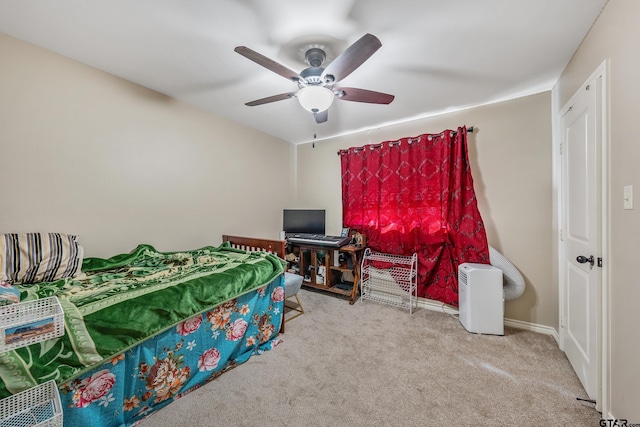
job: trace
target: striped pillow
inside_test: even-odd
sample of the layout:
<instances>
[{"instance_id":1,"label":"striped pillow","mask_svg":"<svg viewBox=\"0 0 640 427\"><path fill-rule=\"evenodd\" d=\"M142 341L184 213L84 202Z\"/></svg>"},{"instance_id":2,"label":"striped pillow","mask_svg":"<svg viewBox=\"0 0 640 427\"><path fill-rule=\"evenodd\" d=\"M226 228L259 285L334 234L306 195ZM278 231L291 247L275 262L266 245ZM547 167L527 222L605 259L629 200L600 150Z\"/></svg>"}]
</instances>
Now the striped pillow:
<instances>
[{"instance_id":1,"label":"striped pillow","mask_svg":"<svg viewBox=\"0 0 640 427\"><path fill-rule=\"evenodd\" d=\"M52 281L67 277L75 277L80 273L82 262L82 254L77 240L77 236L60 233L25 233L21 234L8 234L0 235L0 280L10 281L14 284L27 284Z\"/></svg>"}]
</instances>

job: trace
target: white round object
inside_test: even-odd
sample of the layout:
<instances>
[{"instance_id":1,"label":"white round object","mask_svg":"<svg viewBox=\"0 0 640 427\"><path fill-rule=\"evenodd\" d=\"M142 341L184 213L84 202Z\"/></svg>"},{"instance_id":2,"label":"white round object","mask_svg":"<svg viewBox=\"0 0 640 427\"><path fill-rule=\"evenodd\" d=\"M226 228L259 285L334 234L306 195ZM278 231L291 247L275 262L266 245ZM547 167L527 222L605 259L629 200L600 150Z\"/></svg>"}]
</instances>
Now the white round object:
<instances>
[{"instance_id":1,"label":"white round object","mask_svg":"<svg viewBox=\"0 0 640 427\"><path fill-rule=\"evenodd\" d=\"M322 112L328 109L334 100L334 93L329 89L322 86L305 86L297 92L297 97L300 104L303 108L311 112L316 113Z\"/></svg>"}]
</instances>

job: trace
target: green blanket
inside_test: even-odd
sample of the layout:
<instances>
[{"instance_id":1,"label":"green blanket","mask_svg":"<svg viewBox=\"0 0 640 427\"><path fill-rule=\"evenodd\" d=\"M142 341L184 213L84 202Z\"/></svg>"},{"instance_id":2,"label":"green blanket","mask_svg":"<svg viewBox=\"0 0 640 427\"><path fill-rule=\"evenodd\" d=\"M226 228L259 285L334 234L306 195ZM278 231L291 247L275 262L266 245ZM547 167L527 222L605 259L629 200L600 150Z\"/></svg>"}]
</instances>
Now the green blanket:
<instances>
[{"instance_id":1,"label":"green blanket","mask_svg":"<svg viewBox=\"0 0 640 427\"><path fill-rule=\"evenodd\" d=\"M96 366L133 347L138 343L171 327L192 316L268 284L284 271L284 261L272 254L240 251L223 244L219 247L206 247L198 250L181 252L160 252L148 245L140 245L131 253L118 255L108 259L88 258L83 261L82 273L77 277L22 287L22 301L56 295L64 309L65 336L0 354L0 398L54 378L59 384L79 376Z\"/></svg>"}]
</instances>

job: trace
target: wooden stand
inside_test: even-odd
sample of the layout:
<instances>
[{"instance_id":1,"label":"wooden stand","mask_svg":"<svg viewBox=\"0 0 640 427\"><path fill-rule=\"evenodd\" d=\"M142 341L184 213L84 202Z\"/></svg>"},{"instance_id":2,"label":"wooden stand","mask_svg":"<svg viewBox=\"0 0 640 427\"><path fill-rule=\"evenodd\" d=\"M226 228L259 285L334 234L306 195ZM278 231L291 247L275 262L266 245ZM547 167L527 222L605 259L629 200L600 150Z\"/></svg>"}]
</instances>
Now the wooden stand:
<instances>
[{"instance_id":1,"label":"wooden stand","mask_svg":"<svg viewBox=\"0 0 640 427\"><path fill-rule=\"evenodd\" d=\"M303 275L303 286L334 293L350 297L349 303L353 304L358 298L358 283L360 279L360 264L364 246L347 245L340 248L334 248L321 245L289 243L288 252L294 254L295 259L290 261L289 272ZM338 265L336 254L344 253L349 259L353 266ZM353 283L342 282L342 278L344 273L353 275Z\"/></svg>"}]
</instances>

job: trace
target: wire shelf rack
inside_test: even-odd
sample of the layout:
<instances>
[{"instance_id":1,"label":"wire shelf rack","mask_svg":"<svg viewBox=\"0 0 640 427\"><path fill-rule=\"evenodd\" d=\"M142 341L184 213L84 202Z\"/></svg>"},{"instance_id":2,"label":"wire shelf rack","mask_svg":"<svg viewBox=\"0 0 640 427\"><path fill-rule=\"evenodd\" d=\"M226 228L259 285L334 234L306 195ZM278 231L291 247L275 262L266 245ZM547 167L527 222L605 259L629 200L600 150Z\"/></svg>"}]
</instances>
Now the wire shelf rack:
<instances>
[{"instance_id":1,"label":"wire shelf rack","mask_svg":"<svg viewBox=\"0 0 640 427\"><path fill-rule=\"evenodd\" d=\"M378 252L374 252L367 248L364 253L361 266L361 299L389 305L408 310L410 315L417 306L417 253L407 256Z\"/></svg>"}]
</instances>

